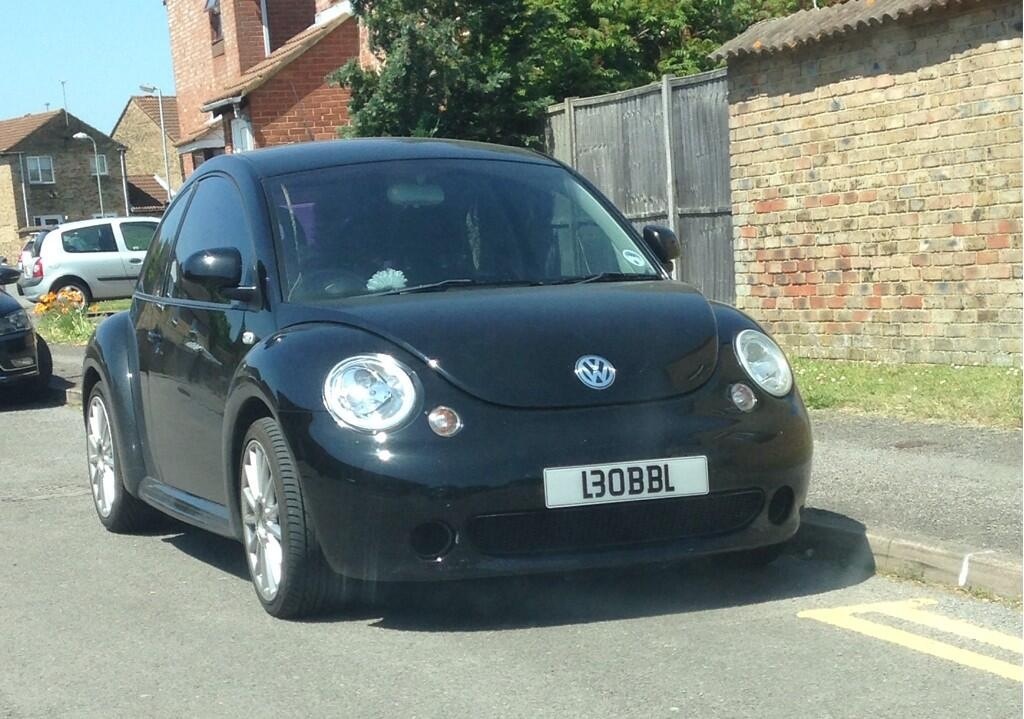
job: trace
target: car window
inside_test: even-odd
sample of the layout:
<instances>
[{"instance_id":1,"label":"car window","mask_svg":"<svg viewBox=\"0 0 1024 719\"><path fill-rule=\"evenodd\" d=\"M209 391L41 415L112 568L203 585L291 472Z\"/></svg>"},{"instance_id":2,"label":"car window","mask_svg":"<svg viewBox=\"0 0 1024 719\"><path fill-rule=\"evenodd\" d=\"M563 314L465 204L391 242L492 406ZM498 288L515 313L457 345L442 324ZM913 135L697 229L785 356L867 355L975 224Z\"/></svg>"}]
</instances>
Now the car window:
<instances>
[{"instance_id":1,"label":"car window","mask_svg":"<svg viewBox=\"0 0 1024 719\"><path fill-rule=\"evenodd\" d=\"M131 222L129 223L121 223L120 228L127 251L143 251L147 250L153 238L157 224L150 222Z\"/></svg>"},{"instance_id":2,"label":"car window","mask_svg":"<svg viewBox=\"0 0 1024 719\"><path fill-rule=\"evenodd\" d=\"M163 295L163 284L174 241L179 229L182 217L191 196L191 187L177 195L165 213L152 242L141 270L138 287L141 292L151 295Z\"/></svg>"},{"instance_id":3,"label":"car window","mask_svg":"<svg viewBox=\"0 0 1024 719\"><path fill-rule=\"evenodd\" d=\"M186 213L175 246L168 276L168 295L177 298L220 303L228 303L228 299L210 292L204 287L191 282L181 276L180 268L187 258L200 250L224 247L236 247L243 258L243 267L247 267L251 262L253 251L240 194L232 181L220 176L211 176L200 181L194 192L194 197Z\"/></svg>"},{"instance_id":4,"label":"car window","mask_svg":"<svg viewBox=\"0 0 1024 719\"><path fill-rule=\"evenodd\" d=\"M330 300L453 280L465 285L568 282L603 273L651 277L658 274L647 253L592 194L563 168L540 164L470 160L421 160L384 162L311 171L268 180L287 300Z\"/></svg>"},{"instance_id":5,"label":"car window","mask_svg":"<svg viewBox=\"0 0 1024 719\"><path fill-rule=\"evenodd\" d=\"M92 226L66 230L61 233L62 244L65 252L74 254L87 253L118 252L112 228L109 224L101 224Z\"/></svg>"}]
</instances>

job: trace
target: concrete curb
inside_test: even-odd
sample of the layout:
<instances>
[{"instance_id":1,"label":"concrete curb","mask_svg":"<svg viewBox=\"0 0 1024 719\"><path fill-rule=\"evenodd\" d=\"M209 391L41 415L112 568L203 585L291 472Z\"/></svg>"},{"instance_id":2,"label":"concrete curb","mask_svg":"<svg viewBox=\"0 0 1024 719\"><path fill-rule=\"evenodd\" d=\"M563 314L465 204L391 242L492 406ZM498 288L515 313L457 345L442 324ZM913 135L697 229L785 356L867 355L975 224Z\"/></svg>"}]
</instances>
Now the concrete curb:
<instances>
[{"instance_id":1,"label":"concrete curb","mask_svg":"<svg viewBox=\"0 0 1024 719\"><path fill-rule=\"evenodd\" d=\"M65 404L75 406L82 406L82 391L80 385L76 385L65 390Z\"/></svg>"},{"instance_id":2,"label":"concrete curb","mask_svg":"<svg viewBox=\"0 0 1024 719\"><path fill-rule=\"evenodd\" d=\"M848 517L823 510L808 508L803 513L801 528L794 540L796 548L867 565L876 571L953 587L958 587L1011 599L1020 599L1022 595L1022 565L1020 557L994 550L978 550L932 539L900 536L888 530L872 529Z\"/></svg>"}]
</instances>

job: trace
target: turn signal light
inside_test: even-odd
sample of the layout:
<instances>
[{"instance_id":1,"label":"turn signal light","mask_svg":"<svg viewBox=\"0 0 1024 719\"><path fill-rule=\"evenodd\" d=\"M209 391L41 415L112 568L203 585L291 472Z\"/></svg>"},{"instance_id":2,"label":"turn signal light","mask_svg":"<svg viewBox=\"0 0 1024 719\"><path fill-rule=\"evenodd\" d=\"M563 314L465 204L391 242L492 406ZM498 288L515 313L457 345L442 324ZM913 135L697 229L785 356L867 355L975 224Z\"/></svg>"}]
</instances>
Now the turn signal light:
<instances>
[{"instance_id":1,"label":"turn signal light","mask_svg":"<svg viewBox=\"0 0 1024 719\"><path fill-rule=\"evenodd\" d=\"M463 424L461 418L455 410L445 406L439 406L432 410L428 415L428 423L433 431L441 437L451 437L458 433L462 428Z\"/></svg>"},{"instance_id":2,"label":"turn signal light","mask_svg":"<svg viewBox=\"0 0 1024 719\"><path fill-rule=\"evenodd\" d=\"M750 412L757 406L757 398L752 389L744 383L738 383L732 385L729 389L730 397L736 407L743 412Z\"/></svg>"}]
</instances>

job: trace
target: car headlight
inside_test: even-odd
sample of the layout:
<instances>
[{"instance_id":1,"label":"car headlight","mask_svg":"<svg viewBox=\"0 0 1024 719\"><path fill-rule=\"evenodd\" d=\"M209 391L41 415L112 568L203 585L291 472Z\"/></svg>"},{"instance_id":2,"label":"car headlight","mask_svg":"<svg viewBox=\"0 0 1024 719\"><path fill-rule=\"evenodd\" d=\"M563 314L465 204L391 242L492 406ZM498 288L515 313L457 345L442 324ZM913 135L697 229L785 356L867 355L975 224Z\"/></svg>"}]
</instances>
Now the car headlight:
<instances>
[{"instance_id":1,"label":"car headlight","mask_svg":"<svg viewBox=\"0 0 1024 719\"><path fill-rule=\"evenodd\" d=\"M784 396L790 392L793 386L792 372L782 351L775 342L763 333L756 330L748 329L737 333L734 344L737 359L747 374L757 385L770 394L779 397Z\"/></svg>"},{"instance_id":2,"label":"car headlight","mask_svg":"<svg viewBox=\"0 0 1024 719\"><path fill-rule=\"evenodd\" d=\"M8 334L27 330L32 327L28 314L24 310L20 309L6 315L0 317L0 335Z\"/></svg>"},{"instance_id":3,"label":"car headlight","mask_svg":"<svg viewBox=\"0 0 1024 719\"><path fill-rule=\"evenodd\" d=\"M340 423L356 429L373 432L389 430L403 424L415 409L418 397L412 373L395 359L383 354L353 356L334 366L327 375L324 386L324 403L331 415Z\"/></svg>"}]
</instances>

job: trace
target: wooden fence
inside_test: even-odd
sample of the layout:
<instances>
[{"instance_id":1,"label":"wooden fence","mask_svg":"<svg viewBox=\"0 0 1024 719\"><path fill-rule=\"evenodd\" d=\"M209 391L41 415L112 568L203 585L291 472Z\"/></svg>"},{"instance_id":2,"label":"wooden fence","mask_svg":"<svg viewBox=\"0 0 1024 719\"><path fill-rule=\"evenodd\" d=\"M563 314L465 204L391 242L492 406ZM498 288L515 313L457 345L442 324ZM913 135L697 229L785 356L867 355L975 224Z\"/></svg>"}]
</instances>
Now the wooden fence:
<instances>
[{"instance_id":1,"label":"wooden fence","mask_svg":"<svg viewBox=\"0 0 1024 719\"><path fill-rule=\"evenodd\" d=\"M708 297L732 303L735 299L735 273L733 256L729 164L727 77L724 69L681 78L665 76L660 83L591 98L571 98L548 109L546 131L548 153L576 169L598 186L638 228L650 223L667 224L678 234L684 248L679 270L680 278L700 288Z\"/></svg>"}]
</instances>

